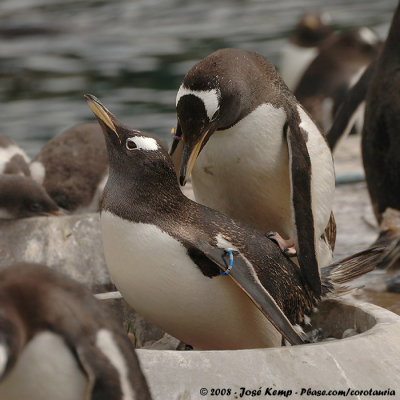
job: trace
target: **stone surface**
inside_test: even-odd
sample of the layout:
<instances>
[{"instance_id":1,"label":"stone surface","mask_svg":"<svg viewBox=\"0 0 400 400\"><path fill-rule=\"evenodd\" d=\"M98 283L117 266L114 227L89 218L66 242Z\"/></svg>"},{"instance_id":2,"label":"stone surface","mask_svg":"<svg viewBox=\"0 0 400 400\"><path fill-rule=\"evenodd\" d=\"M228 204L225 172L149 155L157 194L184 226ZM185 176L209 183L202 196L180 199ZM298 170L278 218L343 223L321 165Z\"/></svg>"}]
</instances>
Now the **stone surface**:
<instances>
[{"instance_id":1,"label":"stone surface","mask_svg":"<svg viewBox=\"0 0 400 400\"><path fill-rule=\"evenodd\" d=\"M388 311L374 305L363 303L356 305L349 301L328 301L321 306L319 316L333 318L333 322L324 327L325 330L342 332L349 327L345 323L350 322L358 329L368 328L366 332L344 339L292 347L230 351L162 351L139 349L138 353L142 368L147 378L154 400L185 400L225 398L230 399L240 398L241 388L253 391L262 388L262 396L243 396L244 399L257 398L281 398L285 396L265 396L265 390L292 390L291 398L313 398L317 396L300 395L302 389L319 390L382 390L396 390L396 396L361 396L348 394L347 399L373 398L397 398L400 393L400 317ZM231 389L231 395L215 395L215 389ZM328 400L342 396L333 396L322 396ZM338 326L343 316L346 322ZM205 394L201 396L200 389Z\"/></svg>"},{"instance_id":2,"label":"stone surface","mask_svg":"<svg viewBox=\"0 0 400 400\"><path fill-rule=\"evenodd\" d=\"M0 269L14 263L24 261L40 263L44 264L68 275L89 288L94 292L108 291L113 289L104 258L99 220L99 214L88 214L83 215L56 217L39 217L14 220L0 220Z\"/></svg>"}]
</instances>

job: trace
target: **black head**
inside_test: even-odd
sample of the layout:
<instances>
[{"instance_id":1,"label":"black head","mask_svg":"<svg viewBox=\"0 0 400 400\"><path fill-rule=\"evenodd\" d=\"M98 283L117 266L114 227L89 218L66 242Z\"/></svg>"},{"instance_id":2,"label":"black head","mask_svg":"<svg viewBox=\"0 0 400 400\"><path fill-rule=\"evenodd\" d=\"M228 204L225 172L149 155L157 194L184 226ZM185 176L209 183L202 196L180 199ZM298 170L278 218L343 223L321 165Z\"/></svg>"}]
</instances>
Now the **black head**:
<instances>
[{"instance_id":1,"label":"black head","mask_svg":"<svg viewBox=\"0 0 400 400\"><path fill-rule=\"evenodd\" d=\"M213 53L198 63L187 73L177 94L176 104L178 123L175 137L182 137L184 145L180 175L180 181L182 186L189 176L199 154L211 136L215 131L228 129L234 125L265 101L271 90L274 80L279 79L273 66L263 57L255 53L237 49L222 49ZM169 153L173 155L179 141L175 140Z\"/></svg>"},{"instance_id":2,"label":"black head","mask_svg":"<svg viewBox=\"0 0 400 400\"><path fill-rule=\"evenodd\" d=\"M50 197L42 186L31 178L19 175L9 174L0 174L0 218L21 218L37 216L58 215L63 215L56 203Z\"/></svg>"},{"instance_id":3,"label":"black head","mask_svg":"<svg viewBox=\"0 0 400 400\"><path fill-rule=\"evenodd\" d=\"M313 12L309 12L302 16L295 30L293 41L300 45L307 47L312 46L318 46L324 40L333 33L333 28L330 16L326 13Z\"/></svg>"},{"instance_id":4,"label":"black head","mask_svg":"<svg viewBox=\"0 0 400 400\"><path fill-rule=\"evenodd\" d=\"M157 139L145 135L140 131L128 127L119 122L115 116L96 98L91 95L85 95L89 106L97 118L105 136L109 157L109 176L103 199L103 209L105 199L111 190L114 192L113 198L119 197L121 203L126 196L126 205L132 207L133 197L139 195L153 197L155 192L159 194L165 191L175 193L180 192L177 182L173 165L167 151Z\"/></svg>"}]
</instances>

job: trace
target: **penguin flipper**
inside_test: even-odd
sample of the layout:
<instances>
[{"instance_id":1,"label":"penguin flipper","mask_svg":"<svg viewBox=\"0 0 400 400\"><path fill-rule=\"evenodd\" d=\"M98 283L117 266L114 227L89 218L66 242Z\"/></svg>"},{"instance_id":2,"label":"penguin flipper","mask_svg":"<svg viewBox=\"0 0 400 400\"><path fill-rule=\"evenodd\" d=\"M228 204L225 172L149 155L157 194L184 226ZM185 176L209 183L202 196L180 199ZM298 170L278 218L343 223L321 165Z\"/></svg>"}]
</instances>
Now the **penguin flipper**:
<instances>
[{"instance_id":1,"label":"penguin flipper","mask_svg":"<svg viewBox=\"0 0 400 400\"><path fill-rule=\"evenodd\" d=\"M110 364L102 352L93 345L89 346L81 347L76 347L76 355L88 379L88 383L85 396L85 400L92 400L123 399L123 395L119 381L119 377L116 370L110 368Z\"/></svg>"},{"instance_id":2,"label":"penguin flipper","mask_svg":"<svg viewBox=\"0 0 400 400\"><path fill-rule=\"evenodd\" d=\"M265 316L284 337L287 341L293 345L302 344L304 342L281 309L259 280L255 270L249 261L243 258L240 253L234 255L234 265L225 279L231 278L246 294ZM226 260L226 253L224 249L216 248L205 242L196 243L196 247L212 262L218 266L222 272L227 271L228 267Z\"/></svg>"},{"instance_id":3,"label":"penguin flipper","mask_svg":"<svg viewBox=\"0 0 400 400\"><path fill-rule=\"evenodd\" d=\"M321 282L318 263L317 252L317 239L314 224L314 220L312 208L311 179L311 162L306 143L306 140L302 133L297 118L291 116L288 120L286 127L286 134L288 146L290 175L291 193L291 198L294 215L295 237L295 241L297 249L297 255L301 271L309 286L317 298L321 296ZM309 171L308 175L305 171Z\"/></svg>"},{"instance_id":4,"label":"penguin flipper","mask_svg":"<svg viewBox=\"0 0 400 400\"><path fill-rule=\"evenodd\" d=\"M367 68L354 86L350 90L336 113L334 120L330 129L326 135L329 145L332 151L334 150L338 142L348 134L354 122L354 118L359 107L366 98L367 93L370 81L376 69L377 60L374 60Z\"/></svg>"}]
</instances>

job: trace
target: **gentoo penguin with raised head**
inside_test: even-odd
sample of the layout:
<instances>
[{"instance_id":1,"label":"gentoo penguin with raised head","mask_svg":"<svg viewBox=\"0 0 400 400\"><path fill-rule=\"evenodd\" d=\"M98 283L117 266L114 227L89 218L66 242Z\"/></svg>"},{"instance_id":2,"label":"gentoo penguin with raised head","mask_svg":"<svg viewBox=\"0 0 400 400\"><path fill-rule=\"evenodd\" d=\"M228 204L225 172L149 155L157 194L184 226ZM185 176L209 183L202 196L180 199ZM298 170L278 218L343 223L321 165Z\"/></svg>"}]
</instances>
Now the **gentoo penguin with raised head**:
<instances>
[{"instance_id":1,"label":"gentoo penguin with raised head","mask_svg":"<svg viewBox=\"0 0 400 400\"><path fill-rule=\"evenodd\" d=\"M0 134L0 174L17 174L21 175L30 176L30 171L29 166L30 160L26 153L12 140Z\"/></svg>"},{"instance_id":2,"label":"gentoo penguin with raised head","mask_svg":"<svg viewBox=\"0 0 400 400\"><path fill-rule=\"evenodd\" d=\"M41 185L29 177L13 174L0 174L0 219L8 219L32 217L37 216L64 215L55 202L50 197Z\"/></svg>"},{"instance_id":3,"label":"gentoo penguin with raised head","mask_svg":"<svg viewBox=\"0 0 400 400\"><path fill-rule=\"evenodd\" d=\"M66 277L60 275L45 266L32 264L15 264L0 272L0 398L6 400L90 400L150 400L151 396L132 345L122 329L86 288Z\"/></svg>"},{"instance_id":4,"label":"gentoo penguin with raised head","mask_svg":"<svg viewBox=\"0 0 400 400\"><path fill-rule=\"evenodd\" d=\"M333 35L321 46L319 54L307 68L294 91L296 98L310 114L319 127L325 132L331 127L334 116L349 90L358 80L366 68L377 56L380 46L380 41L375 33L367 27L363 27L356 30L347 31ZM356 124L359 133L362 128L362 115L363 109L360 109L360 122Z\"/></svg>"},{"instance_id":5,"label":"gentoo penguin with raised head","mask_svg":"<svg viewBox=\"0 0 400 400\"><path fill-rule=\"evenodd\" d=\"M289 90L272 65L261 55L243 50L223 49L213 53L197 64L186 75L176 97L178 123L177 134L183 140L173 140L171 154L183 147L182 159L176 161L181 165L180 181L183 185L191 173L195 201L225 213L250 225L262 232L275 231L290 242L279 240L283 249L290 246L294 241L300 266L313 289L318 290L317 268L330 263L335 239L332 208L335 179L332 155L324 137L303 108Z\"/></svg>"},{"instance_id":6,"label":"gentoo penguin with raised head","mask_svg":"<svg viewBox=\"0 0 400 400\"><path fill-rule=\"evenodd\" d=\"M72 213L96 212L99 208L99 200L107 178L108 168L108 158L104 138L98 124L81 124L65 131L48 142L32 162L31 169L33 178L43 185L47 192L60 207Z\"/></svg>"},{"instance_id":7,"label":"gentoo penguin with raised head","mask_svg":"<svg viewBox=\"0 0 400 400\"><path fill-rule=\"evenodd\" d=\"M333 31L330 16L326 13L321 13L312 11L302 15L295 29L288 42L284 46L282 50L279 71L287 86L293 91L296 87L304 72L318 54L320 46L332 35Z\"/></svg>"},{"instance_id":8,"label":"gentoo penguin with raised head","mask_svg":"<svg viewBox=\"0 0 400 400\"><path fill-rule=\"evenodd\" d=\"M334 269L327 267L321 269L322 286L318 269L311 271L301 269L282 253L276 244L252 228L219 212L192 201L183 195L178 184L173 164L168 154L155 139L146 137L140 132L125 126L93 96L85 95L88 103L103 129L109 153L110 170L101 205L101 223L105 257L112 279L128 303L147 319L181 340L200 349L233 349L275 346L280 344L280 333L294 345L302 342L291 324L303 324L313 307L318 303L320 296L336 290L336 281L346 282L347 273L352 278L371 269L370 263L364 271L340 265Z\"/></svg>"}]
</instances>

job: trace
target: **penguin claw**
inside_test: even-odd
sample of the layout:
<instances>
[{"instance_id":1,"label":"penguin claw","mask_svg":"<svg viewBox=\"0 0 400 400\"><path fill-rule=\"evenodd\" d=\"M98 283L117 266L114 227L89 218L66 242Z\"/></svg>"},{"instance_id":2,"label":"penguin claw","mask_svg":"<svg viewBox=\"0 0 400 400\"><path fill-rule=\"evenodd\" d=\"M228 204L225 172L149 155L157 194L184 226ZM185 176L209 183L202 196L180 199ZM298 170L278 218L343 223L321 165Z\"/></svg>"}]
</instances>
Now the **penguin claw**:
<instances>
[{"instance_id":1,"label":"penguin claw","mask_svg":"<svg viewBox=\"0 0 400 400\"><path fill-rule=\"evenodd\" d=\"M287 240L283 239L280 234L276 232L270 231L265 234L265 236L276 243L280 248L283 253L284 254L288 257L294 257L298 254L294 246L294 242L291 238Z\"/></svg>"},{"instance_id":2,"label":"penguin claw","mask_svg":"<svg viewBox=\"0 0 400 400\"><path fill-rule=\"evenodd\" d=\"M283 254L290 258L292 257L296 257L297 256L297 252L295 248L293 247L287 247L282 250Z\"/></svg>"}]
</instances>

